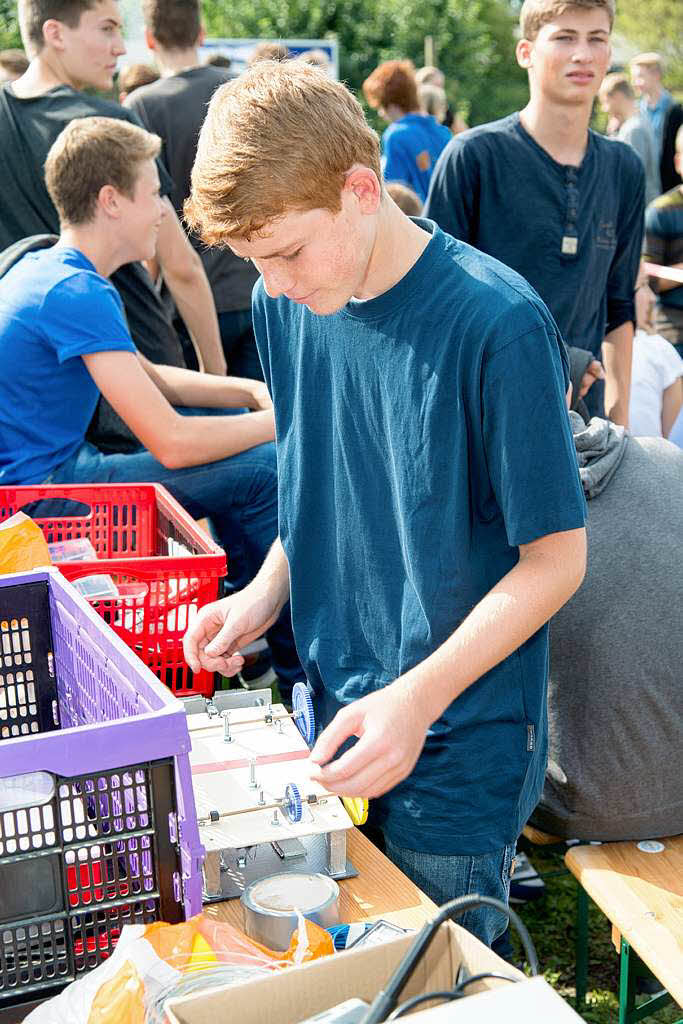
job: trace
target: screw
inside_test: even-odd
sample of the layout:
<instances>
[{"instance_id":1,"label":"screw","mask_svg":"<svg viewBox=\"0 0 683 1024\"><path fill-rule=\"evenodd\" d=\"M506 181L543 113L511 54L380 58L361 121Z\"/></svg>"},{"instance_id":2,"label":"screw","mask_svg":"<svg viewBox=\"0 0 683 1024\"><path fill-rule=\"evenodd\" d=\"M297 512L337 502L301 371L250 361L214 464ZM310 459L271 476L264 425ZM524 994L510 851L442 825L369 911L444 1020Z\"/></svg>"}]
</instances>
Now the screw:
<instances>
[{"instance_id":1,"label":"screw","mask_svg":"<svg viewBox=\"0 0 683 1024\"><path fill-rule=\"evenodd\" d=\"M224 742L229 743L233 741L231 734L230 727L230 715L229 711L225 710L222 714L224 722L224 734L223 738Z\"/></svg>"},{"instance_id":2,"label":"screw","mask_svg":"<svg viewBox=\"0 0 683 1024\"><path fill-rule=\"evenodd\" d=\"M249 764L249 788L253 789L257 788L258 784L256 778L256 759L251 757Z\"/></svg>"},{"instance_id":3,"label":"screw","mask_svg":"<svg viewBox=\"0 0 683 1024\"><path fill-rule=\"evenodd\" d=\"M260 788L259 792L258 801L259 805L264 805L265 801L264 790Z\"/></svg>"},{"instance_id":4,"label":"screw","mask_svg":"<svg viewBox=\"0 0 683 1024\"><path fill-rule=\"evenodd\" d=\"M275 809L270 823L275 826L279 826L280 823L278 815L278 811L279 810Z\"/></svg>"}]
</instances>

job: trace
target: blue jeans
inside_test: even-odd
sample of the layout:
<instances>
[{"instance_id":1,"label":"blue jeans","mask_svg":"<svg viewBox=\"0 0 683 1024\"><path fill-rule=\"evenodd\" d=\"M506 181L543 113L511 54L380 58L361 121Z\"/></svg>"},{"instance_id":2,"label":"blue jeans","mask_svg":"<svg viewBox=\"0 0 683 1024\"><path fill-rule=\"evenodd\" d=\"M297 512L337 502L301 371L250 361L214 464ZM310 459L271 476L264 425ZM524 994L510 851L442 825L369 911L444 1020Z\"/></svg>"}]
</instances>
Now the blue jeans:
<instances>
[{"instance_id":1,"label":"blue jeans","mask_svg":"<svg viewBox=\"0 0 683 1024\"><path fill-rule=\"evenodd\" d=\"M53 471L46 483L161 482L194 518L210 517L219 541L228 556L228 580L233 589L241 589L255 576L276 536L278 528L277 495L277 472L274 443L266 443L220 461L182 469L167 469L146 449L124 454L104 454L86 441L77 452ZM266 634L273 658L273 666L282 684L283 694L288 694L293 683L303 675L296 651L292 632L290 611L288 604L278 620ZM209 414L219 410L200 410ZM192 414L196 410L178 410Z\"/></svg>"},{"instance_id":2,"label":"blue jeans","mask_svg":"<svg viewBox=\"0 0 683 1024\"><path fill-rule=\"evenodd\" d=\"M385 834L385 852L392 862L412 880L438 907L457 897L476 893L496 898L508 904L510 880L516 844L509 844L491 854L467 855L438 855L415 851L396 845ZM483 906L455 918L456 922L489 946L507 929L507 918L499 911L490 907Z\"/></svg>"},{"instance_id":3,"label":"blue jeans","mask_svg":"<svg viewBox=\"0 0 683 1024\"><path fill-rule=\"evenodd\" d=\"M263 373L254 337L252 322L251 308L243 310L222 312L218 314L219 327L222 345L227 365L227 373L232 376L236 376L259 380L264 380Z\"/></svg>"}]
</instances>

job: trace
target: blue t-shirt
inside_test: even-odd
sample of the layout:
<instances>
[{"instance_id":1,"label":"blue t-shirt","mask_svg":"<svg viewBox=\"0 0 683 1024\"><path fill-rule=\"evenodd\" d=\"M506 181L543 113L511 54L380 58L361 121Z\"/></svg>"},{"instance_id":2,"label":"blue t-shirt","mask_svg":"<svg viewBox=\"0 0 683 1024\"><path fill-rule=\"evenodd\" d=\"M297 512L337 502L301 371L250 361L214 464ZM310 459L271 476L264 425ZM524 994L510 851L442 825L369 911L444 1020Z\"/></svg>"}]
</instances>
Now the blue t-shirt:
<instances>
[{"instance_id":1,"label":"blue t-shirt","mask_svg":"<svg viewBox=\"0 0 683 1024\"><path fill-rule=\"evenodd\" d=\"M517 113L496 122L475 128L456 136L442 155L433 174L424 214L434 219L443 230L489 254L520 273L540 295L552 313L566 344L591 351L599 359L604 334L635 318L634 293L642 240L644 207L644 170L638 155L627 145L589 131L587 150L579 167L558 164L525 130ZM595 384L587 396L592 401L597 393Z\"/></svg>"},{"instance_id":2,"label":"blue t-shirt","mask_svg":"<svg viewBox=\"0 0 683 1024\"><path fill-rule=\"evenodd\" d=\"M390 125L382 135L382 167L384 178L387 182L399 182L407 185L414 190L423 202L426 198L433 169L440 154L452 137L450 130L438 123L432 115L409 113Z\"/></svg>"},{"instance_id":3,"label":"blue t-shirt","mask_svg":"<svg viewBox=\"0 0 683 1024\"><path fill-rule=\"evenodd\" d=\"M41 483L82 444L100 394L82 359L83 354L112 350L135 351L117 291L79 250L58 246L25 255L0 281L0 482L4 485Z\"/></svg>"},{"instance_id":4,"label":"blue t-shirt","mask_svg":"<svg viewBox=\"0 0 683 1024\"><path fill-rule=\"evenodd\" d=\"M645 222L645 239L643 247L643 258L647 261L666 267L680 264L683 260L683 187L677 186L653 201L646 209ZM673 307L683 310L683 285L658 293L658 304L662 307ZM654 278L655 285L659 279Z\"/></svg>"},{"instance_id":5,"label":"blue t-shirt","mask_svg":"<svg viewBox=\"0 0 683 1024\"><path fill-rule=\"evenodd\" d=\"M422 256L398 284L375 299L350 302L336 314L321 317L285 298L269 299L260 280L255 287L253 312L257 343L276 412L280 535L290 566L292 616L298 653L314 691L323 725L344 705L389 683L430 655L518 560L518 546L554 532L583 526L585 510L565 403L568 369L565 350L547 309L525 281L504 266L442 233L432 222L417 221L433 235ZM467 689L432 726L413 774L373 805L381 825L395 842L416 849L446 854L490 852L516 839L541 793L546 754L547 631L545 626L507 659Z\"/></svg>"}]
</instances>

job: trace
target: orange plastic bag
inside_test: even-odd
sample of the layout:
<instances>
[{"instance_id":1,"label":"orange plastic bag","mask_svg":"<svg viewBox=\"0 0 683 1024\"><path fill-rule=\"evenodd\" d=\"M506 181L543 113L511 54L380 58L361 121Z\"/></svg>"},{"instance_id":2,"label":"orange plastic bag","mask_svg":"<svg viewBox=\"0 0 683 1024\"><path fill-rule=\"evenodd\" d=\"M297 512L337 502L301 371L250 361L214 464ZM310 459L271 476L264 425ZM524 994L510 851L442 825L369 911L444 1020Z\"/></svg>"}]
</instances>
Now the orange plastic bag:
<instances>
[{"instance_id":1,"label":"orange plastic bag","mask_svg":"<svg viewBox=\"0 0 683 1024\"><path fill-rule=\"evenodd\" d=\"M52 564L46 540L39 526L23 512L18 512L0 524L0 574L20 572Z\"/></svg>"}]
</instances>

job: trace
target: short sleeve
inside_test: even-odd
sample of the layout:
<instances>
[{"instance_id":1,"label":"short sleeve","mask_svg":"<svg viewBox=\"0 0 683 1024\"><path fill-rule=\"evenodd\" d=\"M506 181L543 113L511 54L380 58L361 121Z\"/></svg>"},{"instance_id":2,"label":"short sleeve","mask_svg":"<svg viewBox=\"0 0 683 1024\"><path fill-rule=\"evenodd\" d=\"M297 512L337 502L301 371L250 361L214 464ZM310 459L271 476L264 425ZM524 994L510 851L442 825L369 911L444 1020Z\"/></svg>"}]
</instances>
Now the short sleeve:
<instances>
[{"instance_id":1,"label":"short sleeve","mask_svg":"<svg viewBox=\"0 0 683 1024\"><path fill-rule=\"evenodd\" d=\"M156 162L160 181L160 194L163 196L170 196L174 187L173 179L168 171L162 158L157 156ZM120 107L124 117L132 123L148 131L150 130L136 111L130 107Z\"/></svg>"},{"instance_id":2,"label":"short sleeve","mask_svg":"<svg viewBox=\"0 0 683 1024\"><path fill-rule=\"evenodd\" d=\"M50 290L43 303L41 321L48 342L53 348L60 363L74 357L95 352L118 350L136 352L128 327L119 295L109 282L89 270L72 275Z\"/></svg>"},{"instance_id":3,"label":"short sleeve","mask_svg":"<svg viewBox=\"0 0 683 1024\"><path fill-rule=\"evenodd\" d=\"M525 544L549 534L583 527L585 520L585 504L566 404L566 371L560 351L561 339L551 335L549 326L542 324L507 344L486 359L482 371L483 423L484 444L492 486L502 513L510 546Z\"/></svg>"},{"instance_id":4,"label":"short sleeve","mask_svg":"<svg viewBox=\"0 0 683 1024\"><path fill-rule=\"evenodd\" d=\"M460 136L448 143L440 155L433 172L423 215L435 221L444 232L459 240L473 244L477 234L480 179L480 171L474 145Z\"/></svg>"}]
</instances>

